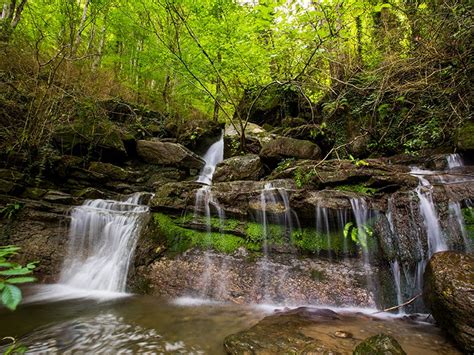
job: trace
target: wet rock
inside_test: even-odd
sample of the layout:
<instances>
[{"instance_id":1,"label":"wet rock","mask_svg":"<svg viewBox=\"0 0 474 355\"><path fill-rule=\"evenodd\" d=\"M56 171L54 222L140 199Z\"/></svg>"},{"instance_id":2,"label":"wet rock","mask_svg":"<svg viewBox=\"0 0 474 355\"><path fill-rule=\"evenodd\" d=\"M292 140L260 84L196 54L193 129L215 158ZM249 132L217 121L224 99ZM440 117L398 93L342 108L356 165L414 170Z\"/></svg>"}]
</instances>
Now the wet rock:
<instances>
[{"instance_id":1,"label":"wet rock","mask_svg":"<svg viewBox=\"0 0 474 355\"><path fill-rule=\"evenodd\" d=\"M125 180L129 177L129 173L124 169L115 165L109 163L97 162L92 162L89 166L88 170L105 176L110 179L115 180Z\"/></svg>"},{"instance_id":2,"label":"wet rock","mask_svg":"<svg viewBox=\"0 0 474 355\"><path fill-rule=\"evenodd\" d=\"M314 160L320 158L321 152L320 148L315 144L309 141L296 139L287 137L278 137L263 145L260 154L263 159L277 161L287 158L308 159Z\"/></svg>"},{"instance_id":3,"label":"wet rock","mask_svg":"<svg viewBox=\"0 0 474 355\"><path fill-rule=\"evenodd\" d=\"M201 119L194 119L186 120L182 126L176 127L176 132L177 142L194 151L202 147L204 149L212 144L220 137L223 125L213 120L206 118Z\"/></svg>"},{"instance_id":4,"label":"wet rock","mask_svg":"<svg viewBox=\"0 0 474 355\"><path fill-rule=\"evenodd\" d=\"M175 166L185 168L190 168L201 169L206 163L197 155L180 144L157 141L153 141L139 140L137 143L137 152L139 157L144 161L148 163L169 166Z\"/></svg>"},{"instance_id":5,"label":"wet rock","mask_svg":"<svg viewBox=\"0 0 474 355\"><path fill-rule=\"evenodd\" d=\"M80 198L87 199L104 199L108 198L108 195L102 191L98 189L92 187L88 187L78 191L75 194L75 196Z\"/></svg>"},{"instance_id":6,"label":"wet rock","mask_svg":"<svg viewBox=\"0 0 474 355\"><path fill-rule=\"evenodd\" d=\"M74 201L74 197L69 194L60 191L50 190L43 196L43 200L54 203L67 204L72 204Z\"/></svg>"},{"instance_id":7,"label":"wet rock","mask_svg":"<svg viewBox=\"0 0 474 355\"><path fill-rule=\"evenodd\" d=\"M213 182L219 182L241 180L259 180L263 172L263 168L259 155L250 154L242 156L238 156L226 159L217 165L213 178Z\"/></svg>"},{"instance_id":8,"label":"wet rock","mask_svg":"<svg viewBox=\"0 0 474 355\"><path fill-rule=\"evenodd\" d=\"M427 266L424 275L423 298L428 308L437 322L447 333L451 335L458 345L468 353L474 352L474 256L452 251L447 251L434 254Z\"/></svg>"},{"instance_id":9,"label":"wet rock","mask_svg":"<svg viewBox=\"0 0 474 355\"><path fill-rule=\"evenodd\" d=\"M249 329L226 337L224 341L224 348L228 354L259 354L298 353L325 353L339 354L338 350L318 339L313 338L304 334L300 330L314 322L323 319L337 319L338 317L336 313L330 310L322 309L313 310L303 307L295 310L272 316L265 318L256 325Z\"/></svg>"},{"instance_id":10,"label":"wet rock","mask_svg":"<svg viewBox=\"0 0 474 355\"><path fill-rule=\"evenodd\" d=\"M299 178L301 186L318 188L329 187L336 187L343 188L347 191L364 192L361 189L371 188L376 190L381 188L385 193L396 191L402 187L408 187L415 188L418 184L418 180L409 174L409 168L401 165L392 165L388 164L382 160L374 159L367 159L364 164L358 165L354 162L347 160L329 160L322 163L312 160L297 160L274 170L268 179L287 178Z\"/></svg>"},{"instance_id":11,"label":"wet rock","mask_svg":"<svg viewBox=\"0 0 474 355\"><path fill-rule=\"evenodd\" d=\"M260 209L259 196L265 185L269 181L232 181L230 182L219 182L212 185L212 192L214 197L225 211L226 215L243 217L248 215L251 210L256 209ZM151 206L156 210L162 208L182 211L188 208L194 208L195 199L197 190L203 185L195 182L184 181L182 182L164 184L157 189L154 197L151 202ZM290 180L271 180L272 186L288 189L294 189L294 183Z\"/></svg>"},{"instance_id":12,"label":"wet rock","mask_svg":"<svg viewBox=\"0 0 474 355\"><path fill-rule=\"evenodd\" d=\"M406 352L402 348L395 338L389 335L383 334L377 334L377 335L370 337L366 339L355 348L353 354L356 355L365 355L369 354L374 355L406 355Z\"/></svg>"}]
</instances>

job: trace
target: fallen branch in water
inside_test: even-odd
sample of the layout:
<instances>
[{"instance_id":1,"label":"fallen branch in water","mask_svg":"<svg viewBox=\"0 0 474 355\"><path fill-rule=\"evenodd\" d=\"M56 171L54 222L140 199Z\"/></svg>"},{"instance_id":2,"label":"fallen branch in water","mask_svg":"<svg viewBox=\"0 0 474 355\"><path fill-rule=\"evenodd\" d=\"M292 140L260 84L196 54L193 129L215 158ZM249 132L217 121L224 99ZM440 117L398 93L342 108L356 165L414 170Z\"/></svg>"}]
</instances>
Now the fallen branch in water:
<instances>
[{"instance_id":1,"label":"fallen branch in water","mask_svg":"<svg viewBox=\"0 0 474 355\"><path fill-rule=\"evenodd\" d=\"M375 312L372 314L375 314L392 311L400 308L410 304L416 300L416 299L422 295L422 293L420 293L407 301L399 305L387 308L380 311Z\"/></svg>"}]
</instances>

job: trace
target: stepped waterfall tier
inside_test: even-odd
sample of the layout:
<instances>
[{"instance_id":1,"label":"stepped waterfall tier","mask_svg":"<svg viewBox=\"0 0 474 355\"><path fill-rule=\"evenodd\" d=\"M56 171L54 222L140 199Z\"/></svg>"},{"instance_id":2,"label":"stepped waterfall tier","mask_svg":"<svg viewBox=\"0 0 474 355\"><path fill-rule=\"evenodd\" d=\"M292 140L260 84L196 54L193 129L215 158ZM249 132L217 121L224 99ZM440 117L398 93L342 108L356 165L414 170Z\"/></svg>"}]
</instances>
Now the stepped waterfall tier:
<instances>
[{"instance_id":1,"label":"stepped waterfall tier","mask_svg":"<svg viewBox=\"0 0 474 355\"><path fill-rule=\"evenodd\" d=\"M124 201L96 200L88 200L81 206L74 208L71 213L71 220L68 253L61 272L59 283L80 289L86 289L119 292L125 292L128 270L134 253L140 230L145 223L149 210L148 206L138 205L140 194L129 198Z\"/></svg>"}]
</instances>

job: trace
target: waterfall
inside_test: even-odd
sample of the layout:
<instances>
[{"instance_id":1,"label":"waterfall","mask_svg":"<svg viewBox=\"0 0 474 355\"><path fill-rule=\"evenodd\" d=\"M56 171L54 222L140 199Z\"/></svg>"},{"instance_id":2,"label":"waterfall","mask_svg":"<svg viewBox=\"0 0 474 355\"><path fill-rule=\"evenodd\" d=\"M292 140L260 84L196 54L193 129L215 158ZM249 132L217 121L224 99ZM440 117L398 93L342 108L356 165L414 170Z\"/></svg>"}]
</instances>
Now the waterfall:
<instances>
[{"instance_id":1,"label":"waterfall","mask_svg":"<svg viewBox=\"0 0 474 355\"><path fill-rule=\"evenodd\" d=\"M448 169L452 169L462 167L464 166L463 160L459 154L449 154L447 157Z\"/></svg>"},{"instance_id":2,"label":"waterfall","mask_svg":"<svg viewBox=\"0 0 474 355\"><path fill-rule=\"evenodd\" d=\"M133 255L141 227L148 216L149 208L143 205L138 205L139 195L133 195L125 201L117 201L97 199L85 201L83 205L76 207L72 210L70 227L68 252L62 268L59 283L79 289L98 290L116 292L124 292L130 262Z\"/></svg>"},{"instance_id":3,"label":"waterfall","mask_svg":"<svg viewBox=\"0 0 474 355\"><path fill-rule=\"evenodd\" d=\"M220 139L209 147L203 158L205 162L205 166L203 167L197 180L197 182L202 183L208 185L212 185L212 178L216 168L217 164L223 160L224 156L224 132L222 132Z\"/></svg>"},{"instance_id":4,"label":"waterfall","mask_svg":"<svg viewBox=\"0 0 474 355\"><path fill-rule=\"evenodd\" d=\"M283 284L287 277L287 272L284 268L276 269L276 265L270 260L270 253L269 242L274 238L284 237L289 244L292 231L295 226L300 227L299 221L297 216L290 206L288 193L286 189L274 187L271 183L266 183L260 194L260 211L258 215L258 220L262 227L262 241L263 257L257 271L257 280L260 280L255 285L263 297L263 302L270 302L275 301L275 297L282 297L279 285ZM276 233L281 233L281 236L273 235ZM276 227L278 228L270 228L270 226Z\"/></svg>"},{"instance_id":5,"label":"waterfall","mask_svg":"<svg viewBox=\"0 0 474 355\"><path fill-rule=\"evenodd\" d=\"M428 247L428 256L431 257L434 253L447 250L448 248L441 229L435 205L433 204L432 191L433 186L431 184L424 176L432 172L421 170L415 167L411 169L411 174L419 179L419 185L415 191L417 193L419 200L419 207L421 215L422 216L427 235Z\"/></svg>"},{"instance_id":6,"label":"waterfall","mask_svg":"<svg viewBox=\"0 0 474 355\"><path fill-rule=\"evenodd\" d=\"M404 303L401 288L401 287L400 267L397 259L390 263L392 274L394 278L394 281L396 293L397 303L399 305ZM404 310L402 306L398 311L399 314L404 312Z\"/></svg>"}]
</instances>

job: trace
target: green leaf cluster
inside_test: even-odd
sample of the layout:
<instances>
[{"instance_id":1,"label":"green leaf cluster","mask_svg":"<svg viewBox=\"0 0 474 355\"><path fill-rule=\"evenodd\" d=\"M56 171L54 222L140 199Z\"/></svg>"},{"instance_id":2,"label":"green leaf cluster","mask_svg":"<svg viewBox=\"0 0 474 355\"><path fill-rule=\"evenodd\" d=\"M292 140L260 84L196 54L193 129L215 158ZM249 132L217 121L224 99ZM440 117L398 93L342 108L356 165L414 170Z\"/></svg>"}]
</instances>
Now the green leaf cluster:
<instances>
[{"instance_id":1,"label":"green leaf cluster","mask_svg":"<svg viewBox=\"0 0 474 355\"><path fill-rule=\"evenodd\" d=\"M35 268L37 263L38 262L30 262L24 267L17 263L10 261L11 257L17 254L20 249L21 248L10 244L9 246L0 246L0 283L1 301L8 309L15 310L22 298L22 294L20 288L15 285L37 281L35 277L30 276Z\"/></svg>"}]
</instances>

